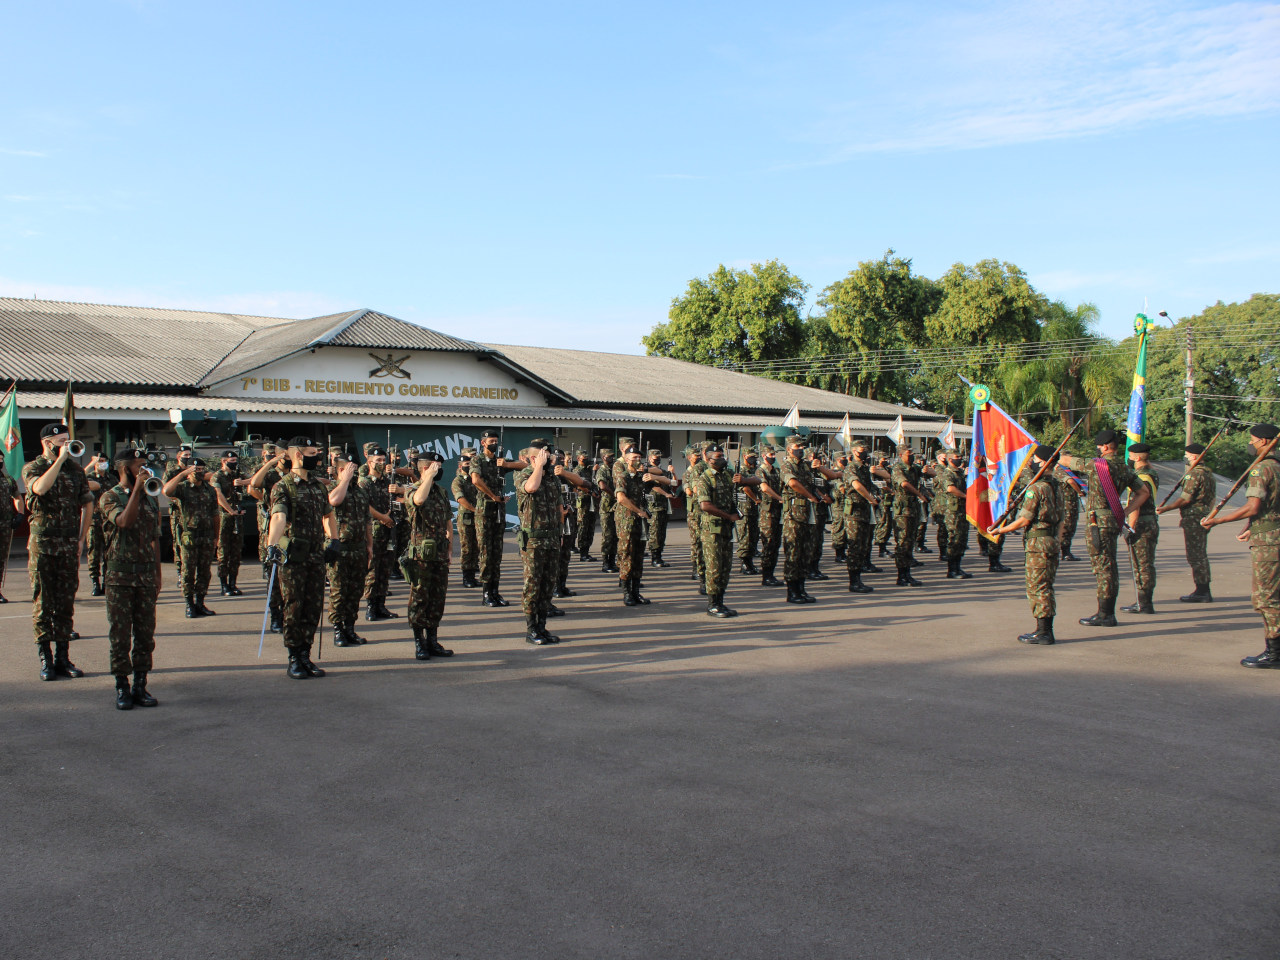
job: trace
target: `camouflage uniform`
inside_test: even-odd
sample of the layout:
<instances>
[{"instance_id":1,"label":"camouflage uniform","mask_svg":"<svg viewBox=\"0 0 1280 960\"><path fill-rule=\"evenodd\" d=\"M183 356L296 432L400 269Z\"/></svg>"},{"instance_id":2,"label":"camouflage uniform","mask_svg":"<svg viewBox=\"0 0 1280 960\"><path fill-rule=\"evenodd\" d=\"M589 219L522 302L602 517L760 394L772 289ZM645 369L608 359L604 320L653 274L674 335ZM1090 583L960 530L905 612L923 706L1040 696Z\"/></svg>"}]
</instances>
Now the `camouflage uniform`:
<instances>
[{"instance_id":1,"label":"camouflage uniform","mask_svg":"<svg viewBox=\"0 0 1280 960\"><path fill-rule=\"evenodd\" d=\"M618 499L614 509L615 527L617 531L619 578L623 582L634 582L637 587L642 576L646 543L643 519L632 512ZM624 493L638 509L644 509L645 501L644 475L638 471L632 472L623 461L619 460L613 466L613 481L615 493Z\"/></svg>"},{"instance_id":2,"label":"camouflage uniform","mask_svg":"<svg viewBox=\"0 0 1280 960\"><path fill-rule=\"evenodd\" d=\"M909 466L899 459L894 465L891 473L894 493L893 506L896 545L894 554L896 567L900 577L908 576L912 565L921 505L919 498L904 486L909 482L919 490L923 481L919 465L914 463Z\"/></svg>"},{"instance_id":3,"label":"camouflage uniform","mask_svg":"<svg viewBox=\"0 0 1280 960\"><path fill-rule=\"evenodd\" d=\"M616 501L614 496L613 473L613 466L603 463L596 468L593 479L602 494L598 503L601 535L601 557L603 567L607 569L616 566L618 547L618 539L615 521L615 511Z\"/></svg>"},{"instance_id":4,"label":"camouflage uniform","mask_svg":"<svg viewBox=\"0 0 1280 960\"><path fill-rule=\"evenodd\" d=\"M577 535L576 548L581 560L587 558L594 538L598 509L596 498L592 494L594 489L578 489L576 493L576 505ZM588 462L583 457L577 465L575 472L595 487Z\"/></svg>"},{"instance_id":5,"label":"camouflage uniform","mask_svg":"<svg viewBox=\"0 0 1280 960\"><path fill-rule=\"evenodd\" d=\"M686 517L690 540L692 579L705 583L705 572L701 541L701 510L696 495L697 484L701 474L707 467L704 461L700 460L687 469L681 481L686 492Z\"/></svg>"},{"instance_id":6,"label":"camouflage uniform","mask_svg":"<svg viewBox=\"0 0 1280 960\"><path fill-rule=\"evenodd\" d=\"M796 479L803 488L812 494L814 489L812 470L806 460L788 455L782 463L780 469L781 494L783 498L783 518L784 580L791 585L799 584L801 590L810 568L812 555L813 529L817 523L815 505L802 494L795 491L790 485L790 480Z\"/></svg>"},{"instance_id":7,"label":"camouflage uniform","mask_svg":"<svg viewBox=\"0 0 1280 960\"><path fill-rule=\"evenodd\" d=\"M396 559L394 528L375 521L373 528L372 554L364 584L365 599L373 615L378 615L378 608L385 606L388 590L390 570ZM384 473L381 477L367 476L359 480L359 486L365 494L367 505L380 513L390 515L391 509L390 476Z\"/></svg>"},{"instance_id":8,"label":"camouflage uniform","mask_svg":"<svg viewBox=\"0 0 1280 960\"><path fill-rule=\"evenodd\" d=\"M1079 459L1079 471L1089 487L1085 507L1089 549L1091 565L1097 584L1099 612L1112 617L1119 586L1117 558L1117 541L1120 531L1120 523L1111 512L1098 479L1098 470L1095 459ZM1129 489L1136 495L1144 486L1130 466L1118 456L1105 459L1118 497L1123 495L1124 490Z\"/></svg>"},{"instance_id":9,"label":"camouflage uniform","mask_svg":"<svg viewBox=\"0 0 1280 960\"><path fill-rule=\"evenodd\" d=\"M262 499L258 503L258 524L259 536L258 540L259 560L263 564L264 574L270 582L270 571L266 561L267 539L272 491L283 476L278 468L271 468L266 473L261 482ZM279 624L283 619L283 598L280 577L277 570L268 600L268 605L272 622Z\"/></svg>"},{"instance_id":10,"label":"camouflage uniform","mask_svg":"<svg viewBox=\"0 0 1280 960\"><path fill-rule=\"evenodd\" d=\"M551 608L558 568L561 531L561 499L558 481L554 477L552 464L549 460L544 467L539 489L533 493L526 492L525 485L534 472L532 464L516 473L515 485L521 529L517 539L522 556L524 577L521 603L530 635L545 630L545 622Z\"/></svg>"},{"instance_id":11,"label":"camouflage uniform","mask_svg":"<svg viewBox=\"0 0 1280 960\"><path fill-rule=\"evenodd\" d=\"M218 573L220 581L224 586L234 588L237 578L243 552L243 534L242 525L244 517L219 510L219 526L217 536L218 560ZM226 501L235 509L240 509L243 488L236 487L234 481L240 478L238 466L233 472L221 469L214 473L214 481Z\"/></svg>"},{"instance_id":12,"label":"camouflage uniform","mask_svg":"<svg viewBox=\"0 0 1280 960\"><path fill-rule=\"evenodd\" d=\"M460 463L451 486L451 492L458 505L456 518L460 547L460 563L464 580L469 580L478 572L479 566L475 512L462 506L462 500L466 499L474 505L478 503L479 492L471 480L468 466ZM475 451L471 450L469 455L474 455ZM467 455L468 451L463 450L463 454Z\"/></svg>"},{"instance_id":13,"label":"camouflage uniform","mask_svg":"<svg viewBox=\"0 0 1280 960\"><path fill-rule=\"evenodd\" d=\"M288 520L285 532L290 541L285 552L286 561L279 569L278 578L281 584L283 600L283 645L292 651L309 651L322 614L324 599L325 566L323 558L326 542L322 519L334 513L322 480L310 476L304 480L291 472L272 487L270 506L271 515L282 514Z\"/></svg>"},{"instance_id":14,"label":"camouflage uniform","mask_svg":"<svg viewBox=\"0 0 1280 960\"><path fill-rule=\"evenodd\" d=\"M782 538L782 516L783 504L764 493L761 487L761 505L759 517L760 531L760 548L762 580L768 580L774 577ZM756 475L775 492L782 496L780 473L776 465L771 466L765 459L756 471Z\"/></svg>"},{"instance_id":15,"label":"camouflage uniform","mask_svg":"<svg viewBox=\"0 0 1280 960\"><path fill-rule=\"evenodd\" d=\"M874 491L870 470L870 460L860 461L852 457L849 464L844 470L840 486L843 502L842 514L846 531L846 564L852 582L860 583L863 567L869 556L872 530L871 504L854 486L855 479L869 491Z\"/></svg>"},{"instance_id":16,"label":"camouflage uniform","mask_svg":"<svg viewBox=\"0 0 1280 960\"><path fill-rule=\"evenodd\" d=\"M948 463L935 463L932 490L933 496L929 512L934 521L939 559L949 558L948 541L949 534L945 517L945 503L948 498L945 489L953 473ZM924 544L922 538L918 545ZM963 490L963 482L959 487Z\"/></svg>"},{"instance_id":17,"label":"camouflage uniform","mask_svg":"<svg viewBox=\"0 0 1280 960\"><path fill-rule=\"evenodd\" d=\"M960 565L969 545L970 525L967 516L967 506L965 494L967 487L967 475L964 469L948 465L945 483L939 481L935 486L937 498L942 502L943 515L943 525L946 531L947 555L954 573L960 573ZM953 486L961 492L959 496L945 492L948 485Z\"/></svg>"},{"instance_id":18,"label":"camouflage uniform","mask_svg":"<svg viewBox=\"0 0 1280 960\"><path fill-rule=\"evenodd\" d=\"M1056 612L1054 584L1060 556L1057 534L1062 518L1061 498L1062 492L1057 480L1049 470L1039 480L1029 487L1024 495L1018 517L1029 521L1024 537L1026 590L1032 616L1038 619L1053 618Z\"/></svg>"},{"instance_id":19,"label":"camouflage uniform","mask_svg":"<svg viewBox=\"0 0 1280 960\"><path fill-rule=\"evenodd\" d=\"M129 527L121 529L116 522L128 505L131 492L118 483L100 498L97 511L102 521L105 540L105 592L110 651L110 672L117 678L148 673L152 669L156 618L158 549L160 522L157 500L140 494L136 521Z\"/></svg>"},{"instance_id":20,"label":"camouflage uniform","mask_svg":"<svg viewBox=\"0 0 1280 960\"><path fill-rule=\"evenodd\" d=\"M173 560L179 581L181 580L181 505L171 499L168 505L168 516ZM187 468L182 461L175 457L166 461L160 478L163 485Z\"/></svg>"},{"instance_id":21,"label":"camouflage uniform","mask_svg":"<svg viewBox=\"0 0 1280 960\"><path fill-rule=\"evenodd\" d=\"M815 468L811 468L813 490L819 498L819 502L814 504L815 522L812 529L809 547L810 553L809 565L810 571L809 576L814 579L828 579L818 569L824 547L825 536L830 517L830 506L821 498L825 495L830 495L828 479Z\"/></svg>"},{"instance_id":22,"label":"camouflage uniform","mask_svg":"<svg viewBox=\"0 0 1280 960\"><path fill-rule=\"evenodd\" d=\"M190 602L198 604L202 602L210 582L211 568L216 552L215 538L220 510L214 486L206 480L194 484L190 477L180 482L171 500L180 505L181 584L184 597Z\"/></svg>"},{"instance_id":23,"label":"camouflage uniform","mask_svg":"<svg viewBox=\"0 0 1280 960\"><path fill-rule=\"evenodd\" d=\"M728 585L733 556L732 545L733 523L704 512L700 509L700 536L704 569L704 582L710 605L714 606L722 599ZM695 498L699 503L709 502L726 513L733 514L737 511L735 488L730 470L726 465L718 469L709 464L698 476Z\"/></svg>"},{"instance_id":24,"label":"camouflage uniform","mask_svg":"<svg viewBox=\"0 0 1280 960\"><path fill-rule=\"evenodd\" d=\"M736 525L737 547L736 552L737 560L744 566L750 568L758 551L757 546L760 536L761 504L755 491L745 486L738 486L736 490L736 508L741 518ZM741 470L744 477L754 476L755 471L743 466Z\"/></svg>"},{"instance_id":25,"label":"camouflage uniform","mask_svg":"<svg viewBox=\"0 0 1280 960\"><path fill-rule=\"evenodd\" d=\"M1245 492L1246 498L1258 498L1261 502L1261 510L1251 521L1249 541L1252 559L1252 606L1263 618L1269 650L1280 635L1280 461L1269 455L1250 471Z\"/></svg>"},{"instance_id":26,"label":"camouflage uniform","mask_svg":"<svg viewBox=\"0 0 1280 960\"><path fill-rule=\"evenodd\" d=\"M1063 517L1059 538L1060 548L1064 558L1071 555L1071 544L1077 529L1080 510L1080 498L1077 490L1070 484L1067 474L1061 465L1056 465L1053 471L1053 475L1059 482L1062 495Z\"/></svg>"},{"instance_id":27,"label":"camouflage uniform","mask_svg":"<svg viewBox=\"0 0 1280 960\"><path fill-rule=\"evenodd\" d=\"M95 508L87 540L87 556L90 578L95 586L101 586L105 547L105 540L101 516L96 506L113 484L110 476L99 473L91 476L86 473L87 479L99 483L99 490L93 491L95 498Z\"/></svg>"},{"instance_id":28,"label":"camouflage uniform","mask_svg":"<svg viewBox=\"0 0 1280 960\"><path fill-rule=\"evenodd\" d=\"M406 497L406 510L412 531L406 557L413 564L408 605L408 619L411 627L428 631L436 631L442 618L447 593L450 553L448 534L452 516L448 499L438 482L434 482L425 503L420 506L413 502L413 492L419 488L414 485Z\"/></svg>"},{"instance_id":29,"label":"camouflage uniform","mask_svg":"<svg viewBox=\"0 0 1280 960\"><path fill-rule=\"evenodd\" d=\"M497 464L498 453L488 457L482 448L472 459L470 464L472 476L479 476L499 499L495 502L478 492L476 527L480 580L485 589L494 593L498 592L506 517L506 506L503 497L504 475Z\"/></svg>"},{"instance_id":30,"label":"camouflage uniform","mask_svg":"<svg viewBox=\"0 0 1280 960\"><path fill-rule=\"evenodd\" d=\"M1151 598L1156 585L1155 555L1159 536L1159 522L1156 514L1158 479L1153 470L1149 468L1138 475L1139 480L1149 486L1151 495L1139 509L1138 517L1134 527L1136 535L1130 544L1140 607L1151 605ZM1149 612L1144 609L1140 612Z\"/></svg>"},{"instance_id":31,"label":"camouflage uniform","mask_svg":"<svg viewBox=\"0 0 1280 960\"><path fill-rule=\"evenodd\" d=\"M328 622L336 628L346 628L353 633L370 563L370 532L369 491L353 477L348 483L344 500L333 509L338 527L342 555L337 561L328 565L328 576L330 587ZM349 642L354 638L343 636L344 641Z\"/></svg>"},{"instance_id":32,"label":"camouflage uniform","mask_svg":"<svg viewBox=\"0 0 1280 960\"><path fill-rule=\"evenodd\" d=\"M556 595L566 596L570 594L567 585L571 557L574 551L577 536L576 505L576 488L567 481L555 477L559 489L562 512L560 549L557 573ZM566 466L567 471L572 469Z\"/></svg>"},{"instance_id":33,"label":"camouflage uniform","mask_svg":"<svg viewBox=\"0 0 1280 960\"><path fill-rule=\"evenodd\" d=\"M34 484L52 465L55 460L42 455L23 467L22 476L26 490L26 503L31 525L28 568L33 590L32 611L35 644L51 643L64 645L70 641L73 630L74 598L78 588L81 515L83 507L95 502L83 468L69 457L65 459L50 490L41 497L32 492Z\"/></svg>"},{"instance_id":34,"label":"camouflage uniform","mask_svg":"<svg viewBox=\"0 0 1280 960\"><path fill-rule=\"evenodd\" d=\"M847 525L844 518L845 499L843 495L834 495L838 492L833 488L833 503L829 506L831 543L837 561L847 556ZM834 481L838 484L842 481ZM842 473L845 468L841 468Z\"/></svg>"},{"instance_id":35,"label":"camouflage uniform","mask_svg":"<svg viewBox=\"0 0 1280 960\"><path fill-rule=\"evenodd\" d=\"M11 551L14 529L14 523L18 516L13 502L18 496L17 482L4 469L2 460L0 460L0 589L4 583L8 559Z\"/></svg>"},{"instance_id":36,"label":"camouflage uniform","mask_svg":"<svg viewBox=\"0 0 1280 960\"><path fill-rule=\"evenodd\" d=\"M650 534L648 544L650 556L655 565L662 563L662 554L665 548L668 522L671 509L670 500L659 491L664 487L655 483L650 485L647 497L647 508L650 515Z\"/></svg>"},{"instance_id":37,"label":"camouflage uniform","mask_svg":"<svg viewBox=\"0 0 1280 960\"><path fill-rule=\"evenodd\" d=\"M1200 520L1207 516L1215 503L1217 491L1216 480L1210 468L1202 461L1187 475L1180 498L1190 501L1180 508L1180 523L1184 536L1187 561L1191 569L1196 588L1208 591L1211 583L1211 573L1207 547L1208 532L1200 524Z\"/></svg>"}]
</instances>

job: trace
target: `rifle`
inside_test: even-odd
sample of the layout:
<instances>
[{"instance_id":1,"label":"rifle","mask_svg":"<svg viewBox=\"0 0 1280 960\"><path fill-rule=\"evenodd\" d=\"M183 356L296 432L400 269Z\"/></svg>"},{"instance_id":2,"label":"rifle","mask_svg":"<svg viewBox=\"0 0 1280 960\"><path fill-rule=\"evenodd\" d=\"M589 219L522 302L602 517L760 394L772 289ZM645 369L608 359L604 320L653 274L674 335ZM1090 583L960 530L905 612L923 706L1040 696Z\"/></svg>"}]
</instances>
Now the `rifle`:
<instances>
[{"instance_id":1,"label":"rifle","mask_svg":"<svg viewBox=\"0 0 1280 960\"><path fill-rule=\"evenodd\" d=\"M1213 519L1233 496L1255 468L1270 455L1280 438L1280 435L1267 443L1267 445L1241 476L1233 485L1226 495L1222 498L1205 519Z\"/></svg>"},{"instance_id":2,"label":"rifle","mask_svg":"<svg viewBox=\"0 0 1280 960\"><path fill-rule=\"evenodd\" d=\"M1053 461L1067 444L1089 414L1089 409L1085 414L1080 418L1055 449L1053 454L1047 462L1043 463L1032 479L1027 485L1028 488L1038 481L1051 466ZM988 527L986 531L988 536L995 527L1002 526L1018 507L1016 502L1009 505L1000 519Z\"/></svg>"},{"instance_id":3,"label":"rifle","mask_svg":"<svg viewBox=\"0 0 1280 960\"><path fill-rule=\"evenodd\" d=\"M1197 455L1194 461L1189 465L1185 474L1170 490L1164 499L1159 505L1159 509L1165 507L1169 502L1177 490L1183 485L1190 474L1190 472L1200 465L1209 450L1228 427L1225 423L1214 436L1211 441L1201 453Z\"/></svg>"}]
</instances>

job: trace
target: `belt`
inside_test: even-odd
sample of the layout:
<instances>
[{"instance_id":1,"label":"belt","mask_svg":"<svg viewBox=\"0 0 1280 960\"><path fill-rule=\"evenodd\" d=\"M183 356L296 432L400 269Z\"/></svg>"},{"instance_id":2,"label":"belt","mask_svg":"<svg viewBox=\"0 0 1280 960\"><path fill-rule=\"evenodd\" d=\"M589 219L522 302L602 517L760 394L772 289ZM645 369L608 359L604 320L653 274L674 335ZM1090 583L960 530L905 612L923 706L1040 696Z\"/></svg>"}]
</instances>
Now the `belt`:
<instances>
[{"instance_id":1,"label":"belt","mask_svg":"<svg viewBox=\"0 0 1280 960\"><path fill-rule=\"evenodd\" d=\"M128 563L117 561L108 561L105 565L106 570L110 572L128 574L134 574L146 572L154 572L156 568L155 561L139 563Z\"/></svg>"},{"instance_id":2,"label":"belt","mask_svg":"<svg viewBox=\"0 0 1280 960\"><path fill-rule=\"evenodd\" d=\"M1046 528L1029 528L1024 535L1024 540L1028 540L1044 538L1055 538L1057 534L1055 530L1051 530Z\"/></svg>"}]
</instances>

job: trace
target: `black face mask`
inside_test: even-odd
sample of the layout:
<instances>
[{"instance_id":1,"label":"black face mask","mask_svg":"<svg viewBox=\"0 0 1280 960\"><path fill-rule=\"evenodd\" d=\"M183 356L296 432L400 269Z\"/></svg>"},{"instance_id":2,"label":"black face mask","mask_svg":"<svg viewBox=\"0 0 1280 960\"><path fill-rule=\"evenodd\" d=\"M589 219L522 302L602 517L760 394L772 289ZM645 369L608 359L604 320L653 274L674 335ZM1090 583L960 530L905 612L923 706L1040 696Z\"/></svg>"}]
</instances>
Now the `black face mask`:
<instances>
[{"instance_id":1,"label":"black face mask","mask_svg":"<svg viewBox=\"0 0 1280 960\"><path fill-rule=\"evenodd\" d=\"M301 465L303 469L310 470L318 469L322 462L322 458L320 454L310 455L312 454L304 454L301 459Z\"/></svg>"}]
</instances>

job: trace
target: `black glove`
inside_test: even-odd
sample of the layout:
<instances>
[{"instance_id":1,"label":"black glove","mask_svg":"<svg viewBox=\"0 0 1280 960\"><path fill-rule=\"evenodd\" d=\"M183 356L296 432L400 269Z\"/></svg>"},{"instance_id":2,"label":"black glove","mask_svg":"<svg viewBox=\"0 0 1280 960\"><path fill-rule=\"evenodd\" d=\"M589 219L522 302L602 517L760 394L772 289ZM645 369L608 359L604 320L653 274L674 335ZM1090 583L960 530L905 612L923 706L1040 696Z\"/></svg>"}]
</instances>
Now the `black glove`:
<instances>
[{"instance_id":1,"label":"black glove","mask_svg":"<svg viewBox=\"0 0 1280 960\"><path fill-rule=\"evenodd\" d=\"M342 549L340 541L336 539L329 539L324 550L323 557L325 564L336 563L341 557L342 553Z\"/></svg>"},{"instance_id":2,"label":"black glove","mask_svg":"<svg viewBox=\"0 0 1280 960\"><path fill-rule=\"evenodd\" d=\"M1132 545L1137 537L1137 532L1133 529L1127 526L1123 528L1122 536L1127 545Z\"/></svg>"},{"instance_id":3,"label":"black glove","mask_svg":"<svg viewBox=\"0 0 1280 960\"><path fill-rule=\"evenodd\" d=\"M286 561L284 556L278 545L269 545L266 551L266 563L269 565L283 565Z\"/></svg>"}]
</instances>

